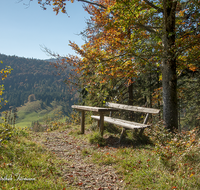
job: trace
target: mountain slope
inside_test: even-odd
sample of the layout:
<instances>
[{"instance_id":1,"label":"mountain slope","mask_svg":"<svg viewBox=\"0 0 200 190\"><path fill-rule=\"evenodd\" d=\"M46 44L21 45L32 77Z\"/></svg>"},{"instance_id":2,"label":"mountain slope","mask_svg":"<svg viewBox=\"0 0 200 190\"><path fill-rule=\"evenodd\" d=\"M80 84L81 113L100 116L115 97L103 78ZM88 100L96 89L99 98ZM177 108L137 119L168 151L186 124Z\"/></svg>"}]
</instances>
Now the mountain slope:
<instances>
[{"instance_id":1,"label":"mountain slope","mask_svg":"<svg viewBox=\"0 0 200 190\"><path fill-rule=\"evenodd\" d=\"M7 105L2 105L2 111L7 109L11 106L18 107L22 105L27 102L28 98L31 94L34 94L36 99L41 101L45 103L45 105L49 105L54 99L58 102L63 103L63 112L66 113L70 112L71 106L76 99L75 92L71 92L67 85L63 81L68 75L68 70L62 73L62 75L58 76L55 75L56 69L51 66L48 61L33 59L22 58L15 56L8 56L0 54L0 59L4 63L0 65L0 69L5 67L7 65L14 69L13 70L10 76L3 81L0 81L1 84L4 84L5 90L3 96L4 99L8 100Z\"/></svg>"}]
</instances>

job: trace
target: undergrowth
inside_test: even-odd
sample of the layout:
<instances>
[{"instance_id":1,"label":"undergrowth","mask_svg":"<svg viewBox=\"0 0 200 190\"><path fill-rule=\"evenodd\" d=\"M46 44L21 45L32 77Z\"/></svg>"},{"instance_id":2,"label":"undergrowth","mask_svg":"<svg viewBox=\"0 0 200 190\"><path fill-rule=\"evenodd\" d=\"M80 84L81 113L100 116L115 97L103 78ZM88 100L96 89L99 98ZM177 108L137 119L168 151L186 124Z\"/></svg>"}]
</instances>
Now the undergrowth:
<instances>
[{"instance_id":1,"label":"undergrowth","mask_svg":"<svg viewBox=\"0 0 200 190\"><path fill-rule=\"evenodd\" d=\"M196 129L179 133L170 133L164 128L162 124L158 125L145 131L143 139L139 138L138 140L134 135L131 143L136 138L136 142L131 144L133 146L124 146L123 142L114 152L112 146L106 148L109 150L106 152L97 151L92 154L93 163L94 162L101 165L111 165L116 168L118 174L122 175L125 183L126 183L126 189L188 189L196 190L200 189L200 140Z\"/></svg>"}]
</instances>

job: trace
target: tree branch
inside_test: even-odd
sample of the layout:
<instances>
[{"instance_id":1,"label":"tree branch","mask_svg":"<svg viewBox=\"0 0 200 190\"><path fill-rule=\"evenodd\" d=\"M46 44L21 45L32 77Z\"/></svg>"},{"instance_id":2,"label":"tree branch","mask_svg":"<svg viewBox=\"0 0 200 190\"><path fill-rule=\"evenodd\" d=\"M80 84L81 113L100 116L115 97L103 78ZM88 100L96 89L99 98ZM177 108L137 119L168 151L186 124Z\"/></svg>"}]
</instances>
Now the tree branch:
<instances>
[{"instance_id":1,"label":"tree branch","mask_svg":"<svg viewBox=\"0 0 200 190\"><path fill-rule=\"evenodd\" d=\"M101 7L101 8L106 9L108 8L100 4L93 2L92 2L85 0L76 0L78 1L90 4Z\"/></svg>"},{"instance_id":2,"label":"tree branch","mask_svg":"<svg viewBox=\"0 0 200 190\"><path fill-rule=\"evenodd\" d=\"M146 3L147 4L158 11L158 13L163 13L163 9L160 8L155 5L151 2L147 0L144 0Z\"/></svg>"},{"instance_id":3,"label":"tree branch","mask_svg":"<svg viewBox=\"0 0 200 190\"><path fill-rule=\"evenodd\" d=\"M138 23L139 24L134 24L138 27L144 29L151 33L153 33L157 35L161 38L161 36L154 28L158 29L156 28L158 27L153 27L145 25Z\"/></svg>"}]
</instances>

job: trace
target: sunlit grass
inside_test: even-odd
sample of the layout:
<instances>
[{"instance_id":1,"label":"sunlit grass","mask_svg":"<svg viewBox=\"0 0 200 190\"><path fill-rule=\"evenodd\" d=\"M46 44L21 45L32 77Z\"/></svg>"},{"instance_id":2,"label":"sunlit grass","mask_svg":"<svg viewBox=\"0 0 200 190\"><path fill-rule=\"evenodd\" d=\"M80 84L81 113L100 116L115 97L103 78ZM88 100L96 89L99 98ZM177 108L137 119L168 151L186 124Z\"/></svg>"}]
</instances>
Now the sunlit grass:
<instances>
[{"instance_id":1,"label":"sunlit grass","mask_svg":"<svg viewBox=\"0 0 200 190\"><path fill-rule=\"evenodd\" d=\"M197 190L200 189L200 142L199 138L196 134L196 131L191 131L180 134L172 134L159 127L157 127L148 130L145 135L150 139L144 138L145 143L142 142L142 138L139 142L135 138L135 134L132 138L129 133L126 141L131 142L130 146L126 145L118 148L106 147L107 151L100 151L104 148L99 146L99 138L96 138L96 132L93 132L92 139L97 143L97 149L92 151L88 150L84 150L83 155L87 155L90 152L92 160L95 163L100 165L112 165L123 179L126 185L126 189L193 189ZM88 136L88 140L91 141L91 136Z\"/></svg>"},{"instance_id":2,"label":"sunlit grass","mask_svg":"<svg viewBox=\"0 0 200 190\"><path fill-rule=\"evenodd\" d=\"M6 144L0 147L0 185L1 189L59 189L63 189L65 186L62 180L62 176L61 167L63 161L56 160L55 156L51 153L46 151L44 147L40 146L24 137L29 135L25 132L18 132L18 137L15 137Z\"/></svg>"},{"instance_id":3,"label":"sunlit grass","mask_svg":"<svg viewBox=\"0 0 200 190\"><path fill-rule=\"evenodd\" d=\"M136 135L129 131L125 140L123 140L121 146L108 145L106 140L112 133L106 131L103 139L99 137L99 132L91 130L90 124L85 126L85 134L80 134L80 125L66 124L56 120L54 124L59 126L57 130L69 130L68 135L72 136L76 139L82 140L88 142L88 146L82 150L81 155L90 161L100 166L104 165L108 165L113 167L118 175L125 184L125 189L187 189L196 190L200 189L200 140L195 130L186 132L180 134L176 133L173 134L166 131L165 129L158 125L146 130L143 137L138 139ZM15 174L15 179L19 174L23 177L36 178L33 182L21 181L1 181L0 185L6 189L14 187L25 189L60 189L64 188L62 180L62 173L61 169L62 161L56 160L55 155L48 152L42 147L34 143L29 140L29 133L24 130L19 130L14 141L8 141L8 144L1 148L0 176L9 176ZM113 134L117 138L119 138L119 134ZM99 146L102 141L104 146Z\"/></svg>"},{"instance_id":4,"label":"sunlit grass","mask_svg":"<svg viewBox=\"0 0 200 190\"><path fill-rule=\"evenodd\" d=\"M16 126L19 127L30 127L33 121L34 122L38 121L41 123L45 123L50 117L51 119L55 117L58 120L62 119L62 122L66 121L64 117L59 119L57 118L61 116L58 113L61 111L62 107L61 105L56 105L56 101L53 101L52 104L53 105L47 106L43 103L43 107L42 105L42 101L36 100L38 101L29 102L22 106L17 109L17 113Z\"/></svg>"}]
</instances>

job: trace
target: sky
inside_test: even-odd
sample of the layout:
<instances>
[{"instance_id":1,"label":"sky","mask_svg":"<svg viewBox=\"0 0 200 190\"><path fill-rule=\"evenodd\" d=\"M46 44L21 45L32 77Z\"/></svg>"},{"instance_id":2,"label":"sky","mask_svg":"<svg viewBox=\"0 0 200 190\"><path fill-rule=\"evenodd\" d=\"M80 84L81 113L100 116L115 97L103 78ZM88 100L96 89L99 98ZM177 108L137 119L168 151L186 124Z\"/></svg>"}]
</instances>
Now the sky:
<instances>
[{"instance_id":1,"label":"sky","mask_svg":"<svg viewBox=\"0 0 200 190\"><path fill-rule=\"evenodd\" d=\"M30 6L24 5L29 3L29 0L23 0L21 3L20 0L0 0L0 54L13 55L21 57L29 58L42 59L50 59L51 57L44 52L41 47L46 47L52 51L58 53L62 56L70 54L76 55L69 45L69 40L76 43L80 45L84 44L84 41L80 35L77 35L86 28L86 19L90 17L87 12L83 8L83 3L74 1L75 3L67 2L67 6L66 10L68 14L59 13L57 16L50 5L49 7L48 5L47 10L44 10L38 5L37 0L33 0L30 4Z\"/></svg>"}]
</instances>

